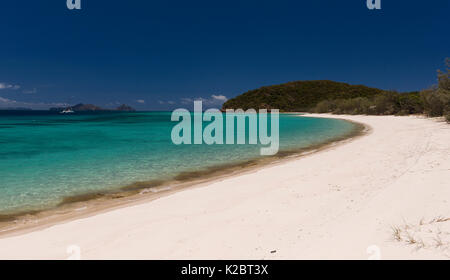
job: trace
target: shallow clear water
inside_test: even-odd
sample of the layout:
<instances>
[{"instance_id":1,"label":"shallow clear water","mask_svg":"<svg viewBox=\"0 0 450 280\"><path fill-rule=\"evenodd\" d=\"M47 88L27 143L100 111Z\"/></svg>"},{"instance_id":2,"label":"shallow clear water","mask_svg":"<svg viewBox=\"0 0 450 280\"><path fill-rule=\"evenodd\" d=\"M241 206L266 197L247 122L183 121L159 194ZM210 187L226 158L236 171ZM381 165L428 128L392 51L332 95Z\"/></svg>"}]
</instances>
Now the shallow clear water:
<instances>
[{"instance_id":1,"label":"shallow clear water","mask_svg":"<svg viewBox=\"0 0 450 280\"><path fill-rule=\"evenodd\" d=\"M106 113L63 115L41 112L0 112L0 213L39 209L57 205L64 197L97 191L114 190L137 181L141 181L172 178L181 172L195 171L222 164L242 162L260 157L259 152L260 146L252 145L174 145L171 140L171 130L176 123L170 121L171 112ZM298 117L294 115L282 114L280 118L280 150L289 150L303 148L347 134L354 128L353 124L340 120Z\"/></svg>"}]
</instances>

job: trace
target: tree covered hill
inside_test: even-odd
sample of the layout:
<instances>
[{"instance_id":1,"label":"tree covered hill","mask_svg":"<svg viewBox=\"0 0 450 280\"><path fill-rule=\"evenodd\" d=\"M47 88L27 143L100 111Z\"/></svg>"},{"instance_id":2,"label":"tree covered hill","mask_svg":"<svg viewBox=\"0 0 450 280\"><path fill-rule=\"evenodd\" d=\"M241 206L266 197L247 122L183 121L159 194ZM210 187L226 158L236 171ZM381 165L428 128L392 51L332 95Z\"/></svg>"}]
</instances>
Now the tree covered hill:
<instances>
[{"instance_id":1,"label":"tree covered hill","mask_svg":"<svg viewBox=\"0 0 450 280\"><path fill-rule=\"evenodd\" d=\"M324 80L312 81L298 81L277 85L263 87L249 91L225 102L222 109L279 109L286 112L304 111L322 113L379 115L395 115L424 114L431 117L438 117L443 116L450 124L450 58L446 58L446 71L438 70L438 83L430 88L420 91L401 93L394 91L387 91L369 87Z\"/></svg>"},{"instance_id":2,"label":"tree covered hill","mask_svg":"<svg viewBox=\"0 0 450 280\"><path fill-rule=\"evenodd\" d=\"M279 109L286 112L291 111L307 111L314 107L320 102L325 100L348 99L359 97L363 97L370 98L386 91L361 85L352 85L345 83L323 80L316 81L298 81L290 82L278 85L266 86L253 90L247 92L225 102L222 109L236 109L241 108L245 110L250 108L259 109Z\"/></svg>"}]
</instances>

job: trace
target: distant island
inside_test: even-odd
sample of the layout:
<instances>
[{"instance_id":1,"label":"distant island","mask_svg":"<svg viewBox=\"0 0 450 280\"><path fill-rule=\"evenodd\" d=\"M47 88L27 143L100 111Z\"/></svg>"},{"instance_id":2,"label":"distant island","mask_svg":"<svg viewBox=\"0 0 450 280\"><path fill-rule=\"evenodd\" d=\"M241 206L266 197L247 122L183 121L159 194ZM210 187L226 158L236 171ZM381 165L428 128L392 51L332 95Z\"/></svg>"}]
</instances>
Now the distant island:
<instances>
[{"instance_id":1,"label":"distant island","mask_svg":"<svg viewBox=\"0 0 450 280\"><path fill-rule=\"evenodd\" d=\"M31 108L21 107L8 107L4 108L0 108L0 110L16 111L29 111L33 110Z\"/></svg>"},{"instance_id":2,"label":"distant island","mask_svg":"<svg viewBox=\"0 0 450 280\"><path fill-rule=\"evenodd\" d=\"M85 112L104 111L117 111L128 112L132 112L136 111L135 109L128 105L124 104L121 105L115 109L107 109L91 104L85 104L81 103L73 106L63 107L65 108L61 107L50 108L50 111L61 111L67 108L71 109L75 112Z\"/></svg>"}]
</instances>

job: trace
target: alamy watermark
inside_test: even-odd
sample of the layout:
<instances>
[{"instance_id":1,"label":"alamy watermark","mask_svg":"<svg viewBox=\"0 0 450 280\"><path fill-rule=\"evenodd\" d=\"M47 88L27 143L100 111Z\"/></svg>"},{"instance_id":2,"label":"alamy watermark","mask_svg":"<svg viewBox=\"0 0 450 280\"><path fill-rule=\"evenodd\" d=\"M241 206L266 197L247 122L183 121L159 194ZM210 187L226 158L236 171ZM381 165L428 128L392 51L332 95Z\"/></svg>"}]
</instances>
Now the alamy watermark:
<instances>
[{"instance_id":1,"label":"alamy watermark","mask_svg":"<svg viewBox=\"0 0 450 280\"><path fill-rule=\"evenodd\" d=\"M381 9L381 0L367 0L366 4L368 9L372 10L375 9Z\"/></svg>"},{"instance_id":2,"label":"alamy watermark","mask_svg":"<svg viewBox=\"0 0 450 280\"><path fill-rule=\"evenodd\" d=\"M81 9L81 0L67 0L66 3L68 9L72 10L77 9L77 10Z\"/></svg>"},{"instance_id":3,"label":"alamy watermark","mask_svg":"<svg viewBox=\"0 0 450 280\"><path fill-rule=\"evenodd\" d=\"M215 144L246 144L246 136L248 131L248 144L258 145L258 141L263 146L260 149L260 155L275 155L279 149L279 109L272 109L270 112L270 136L268 132L269 128L268 113L266 109L260 109L258 113L255 109L249 109L245 111L241 110L227 109L224 115L219 109L209 109L203 112L202 107L202 101L194 101L194 110L193 115L186 109L177 109L172 112L171 121L180 122L173 127L171 134L172 142L177 145L184 144L206 144L210 145ZM203 121L210 122L203 128ZM226 130L224 130L224 117ZM246 125L248 119L248 130Z\"/></svg>"},{"instance_id":4,"label":"alamy watermark","mask_svg":"<svg viewBox=\"0 0 450 280\"><path fill-rule=\"evenodd\" d=\"M81 0L66 0L66 4L68 9L72 10L77 9L77 10L81 9ZM368 9L372 10L375 9L381 9L381 0L367 0L366 4Z\"/></svg>"},{"instance_id":5,"label":"alamy watermark","mask_svg":"<svg viewBox=\"0 0 450 280\"><path fill-rule=\"evenodd\" d=\"M368 260L381 260L382 258L381 252L381 248L379 246L375 245L371 245L367 247L366 252L368 255Z\"/></svg>"},{"instance_id":6,"label":"alamy watermark","mask_svg":"<svg viewBox=\"0 0 450 280\"><path fill-rule=\"evenodd\" d=\"M71 245L66 248L66 253L68 254L68 258L67 256L66 260L81 260L81 250L80 246L76 245Z\"/></svg>"},{"instance_id":7,"label":"alamy watermark","mask_svg":"<svg viewBox=\"0 0 450 280\"><path fill-rule=\"evenodd\" d=\"M77 10L81 9L81 0L66 0L66 4L68 9L72 10L77 9ZM376 9L381 9L381 0L367 0L366 2L367 8L371 10Z\"/></svg>"}]
</instances>

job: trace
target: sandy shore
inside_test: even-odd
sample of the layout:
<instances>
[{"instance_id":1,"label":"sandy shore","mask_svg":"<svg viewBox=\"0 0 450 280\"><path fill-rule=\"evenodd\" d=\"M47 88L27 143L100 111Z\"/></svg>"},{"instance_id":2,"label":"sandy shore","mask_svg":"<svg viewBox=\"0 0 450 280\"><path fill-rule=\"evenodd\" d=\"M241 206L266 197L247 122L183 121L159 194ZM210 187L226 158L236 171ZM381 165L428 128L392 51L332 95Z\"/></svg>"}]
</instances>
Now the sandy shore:
<instances>
[{"instance_id":1,"label":"sandy shore","mask_svg":"<svg viewBox=\"0 0 450 280\"><path fill-rule=\"evenodd\" d=\"M371 116L339 116L319 115L323 117L338 117L366 124L373 129L369 134L295 160L264 167L256 171L213 182L200 187L188 189L153 201L109 211L93 216L66 222L24 234L0 239L0 259L63 259L77 255L77 247L83 259L253 259L363 259L372 258L393 259L450 258L450 125L435 120L418 117Z\"/></svg>"}]
</instances>

